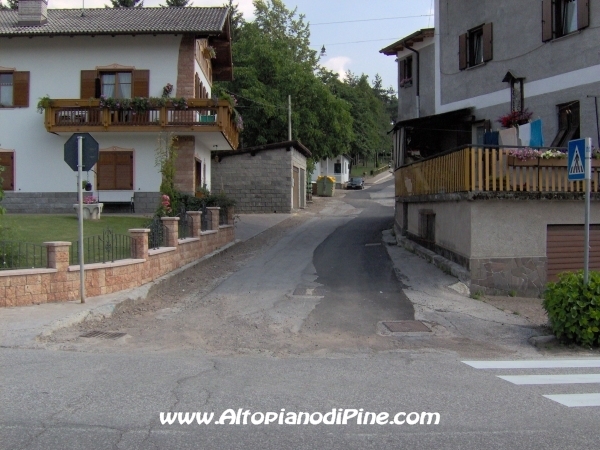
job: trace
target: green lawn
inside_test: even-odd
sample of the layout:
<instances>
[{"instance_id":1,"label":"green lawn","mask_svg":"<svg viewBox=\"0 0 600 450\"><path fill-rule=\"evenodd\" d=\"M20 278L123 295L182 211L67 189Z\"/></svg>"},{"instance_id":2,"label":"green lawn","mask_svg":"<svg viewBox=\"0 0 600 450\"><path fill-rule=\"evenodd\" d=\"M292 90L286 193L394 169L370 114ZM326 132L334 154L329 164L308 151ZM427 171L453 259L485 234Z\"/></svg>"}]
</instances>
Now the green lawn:
<instances>
[{"instance_id":1,"label":"green lawn","mask_svg":"<svg viewBox=\"0 0 600 450\"><path fill-rule=\"evenodd\" d=\"M369 164L366 166L352 166L350 176L353 177L364 177L363 173L366 172L366 176L370 178L370 172L375 169L375 165L373 164ZM379 163L379 168L384 167L384 163ZM385 164L386 167L388 165L386 164Z\"/></svg>"},{"instance_id":2,"label":"green lawn","mask_svg":"<svg viewBox=\"0 0 600 450\"><path fill-rule=\"evenodd\" d=\"M63 241L74 242L78 240L78 220L75 215L15 214L6 214L0 217L0 225L10 229L9 239L38 244L48 241ZM116 234L127 234L129 228L139 228L147 224L151 219L144 217L120 216L109 216L103 215L101 220L84 220L84 237L101 234L105 228L109 228Z\"/></svg>"}]
</instances>

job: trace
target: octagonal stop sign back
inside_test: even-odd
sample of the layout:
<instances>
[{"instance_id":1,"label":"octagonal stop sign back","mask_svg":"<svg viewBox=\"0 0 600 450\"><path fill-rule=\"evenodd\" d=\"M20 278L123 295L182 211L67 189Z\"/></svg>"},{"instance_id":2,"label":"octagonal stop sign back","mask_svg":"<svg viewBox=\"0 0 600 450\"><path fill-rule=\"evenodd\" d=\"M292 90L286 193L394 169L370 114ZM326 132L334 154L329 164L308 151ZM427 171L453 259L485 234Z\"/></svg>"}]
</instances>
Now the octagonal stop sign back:
<instances>
[{"instance_id":1,"label":"octagonal stop sign back","mask_svg":"<svg viewBox=\"0 0 600 450\"><path fill-rule=\"evenodd\" d=\"M88 133L74 133L67 141L64 145L64 161L72 168L73 172L78 170L78 136L83 136L82 149L82 171L90 171L97 162L99 157L99 143Z\"/></svg>"}]
</instances>

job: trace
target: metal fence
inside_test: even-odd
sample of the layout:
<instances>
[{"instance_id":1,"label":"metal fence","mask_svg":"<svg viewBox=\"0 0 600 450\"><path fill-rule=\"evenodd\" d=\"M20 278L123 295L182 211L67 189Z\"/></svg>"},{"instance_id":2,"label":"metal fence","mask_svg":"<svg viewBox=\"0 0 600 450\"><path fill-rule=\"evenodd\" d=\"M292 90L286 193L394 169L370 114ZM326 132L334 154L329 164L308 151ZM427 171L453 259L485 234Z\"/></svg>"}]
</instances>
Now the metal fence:
<instances>
[{"instance_id":1,"label":"metal fence","mask_svg":"<svg viewBox=\"0 0 600 450\"><path fill-rule=\"evenodd\" d=\"M178 225L178 239L185 239L191 237L192 235L191 231L192 223L191 217L188 215L186 210L185 205L181 204L180 211L177 217L179 218Z\"/></svg>"},{"instance_id":2,"label":"metal fence","mask_svg":"<svg viewBox=\"0 0 600 450\"><path fill-rule=\"evenodd\" d=\"M228 208L226 207L221 207L221 209L219 211L219 225L223 226L224 225L228 225Z\"/></svg>"},{"instance_id":3,"label":"metal fence","mask_svg":"<svg viewBox=\"0 0 600 450\"><path fill-rule=\"evenodd\" d=\"M112 262L118 260L127 259L131 258L132 239L130 236L115 234L111 229L105 229L102 235L97 235L84 238L84 263L87 264ZM79 264L79 241L75 241L70 249L70 264L74 265Z\"/></svg>"},{"instance_id":4,"label":"metal fence","mask_svg":"<svg viewBox=\"0 0 600 450\"><path fill-rule=\"evenodd\" d=\"M202 211L201 220L201 231L207 231L211 230L212 220L212 210L209 210L205 207L203 207L201 211Z\"/></svg>"},{"instance_id":5,"label":"metal fence","mask_svg":"<svg viewBox=\"0 0 600 450\"><path fill-rule=\"evenodd\" d=\"M0 270L22 269L43 268L47 268L47 249L45 246L21 242L11 241L0 241Z\"/></svg>"},{"instance_id":6,"label":"metal fence","mask_svg":"<svg viewBox=\"0 0 600 450\"><path fill-rule=\"evenodd\" d=\"M166 229L160 217L156 215L148 227L150 229L149 238L149 249L156 249L160 247L163 247L165 243Z\"/></svg>"}]
</instances>

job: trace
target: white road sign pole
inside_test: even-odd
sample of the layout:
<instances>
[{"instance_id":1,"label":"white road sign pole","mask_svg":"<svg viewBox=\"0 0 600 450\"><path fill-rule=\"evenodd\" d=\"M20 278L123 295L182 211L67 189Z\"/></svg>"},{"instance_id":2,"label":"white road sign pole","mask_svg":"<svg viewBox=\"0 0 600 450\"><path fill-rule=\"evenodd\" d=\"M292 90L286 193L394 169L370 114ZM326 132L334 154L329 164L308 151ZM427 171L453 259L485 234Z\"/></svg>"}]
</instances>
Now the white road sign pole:
<instances>
[{"instance_id":1,"label":"white road sign pole","mask_svg":"<svg viewBox=\"0 0 600 450\"><path fill-rule=\"evenodd\" d=\"M590 212L591 182L591 138L585 138L585 190L586 188L585 197L585 231L584 254L584 284L588 285L589 275L589 264L590 242Z\"/></svg>"},{"instance_id":2,"label":"white road sign pole","mask_svg":"<svg viewBox=\"0 0 600 450\"><path fill-rule=\"evenodd\" d=\"M82 178L83 156L83 136L77 136L78 144L78 158L77 162L78 174L77 180L78 186L79 234L78 251L79 255L80 277L80 295L81 303L85 303L85 285L84 262L83 226L83 201Z\"/></svg>"}]
</instances>

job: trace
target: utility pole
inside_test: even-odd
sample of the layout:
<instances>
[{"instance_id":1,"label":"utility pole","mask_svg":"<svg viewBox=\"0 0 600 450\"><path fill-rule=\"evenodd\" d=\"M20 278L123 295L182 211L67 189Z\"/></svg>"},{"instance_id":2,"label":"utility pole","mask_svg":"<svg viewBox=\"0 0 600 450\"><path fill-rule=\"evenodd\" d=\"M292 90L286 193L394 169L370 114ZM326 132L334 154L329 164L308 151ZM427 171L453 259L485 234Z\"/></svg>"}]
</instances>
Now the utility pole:
<instances>
[{"instance_id":1,"label":"utility pole","mask_svg":"<svg viewBox=\"0 0 600 450\"><path fill-rule=\"evenodd\" d=\"M292 141L292 119L291 100L291 95L288 95L288 141Z\"/></svg>"}]
</instances>

